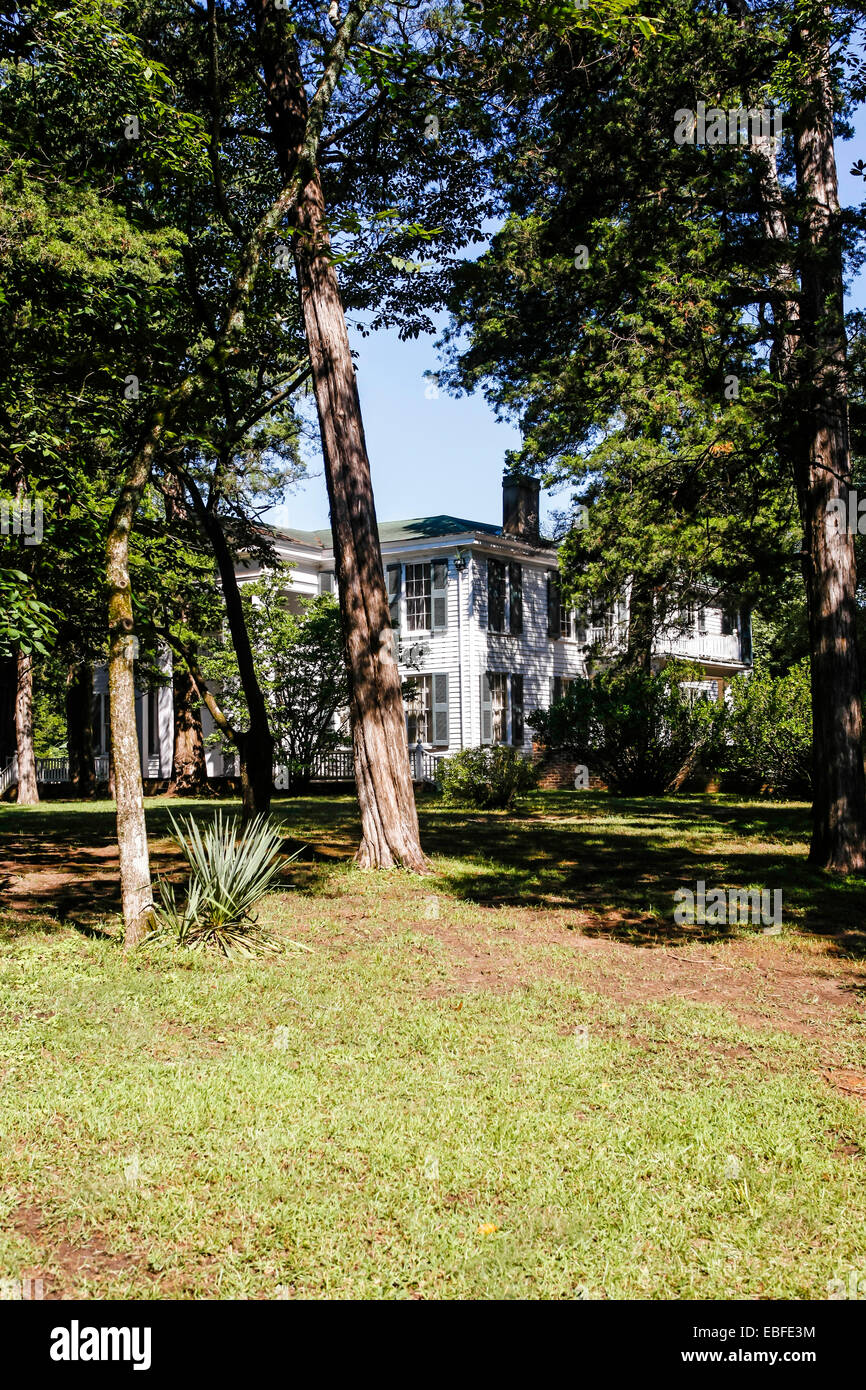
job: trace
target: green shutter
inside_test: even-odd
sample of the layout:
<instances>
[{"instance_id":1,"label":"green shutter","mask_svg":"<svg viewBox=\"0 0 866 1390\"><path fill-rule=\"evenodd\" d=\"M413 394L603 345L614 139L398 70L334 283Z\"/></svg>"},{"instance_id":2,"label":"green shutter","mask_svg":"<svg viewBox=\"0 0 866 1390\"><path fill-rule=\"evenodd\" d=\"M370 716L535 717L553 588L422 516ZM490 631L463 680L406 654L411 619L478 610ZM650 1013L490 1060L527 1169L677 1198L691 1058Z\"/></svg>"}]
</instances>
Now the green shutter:
<instances>
[{"instance_id":1,"label":"green shutter","mask_svg":"<svg viewBox=\"0 0 866 1390\"><path fill-rule=\"evenodd\" d=\"M508 565L509 583L509 629L511 634L520 635L523 631L523 601L522 566L513 562Z\"/></svg>"},{"instance_id":2,"label":"green shutter","mask_svg":"<svg viewBox=\"0 0 866 1390\"><path fill-rule=\"evenodd\" d=\"M402 564L389 564L387 568L387 579L388 597L391 625L396 631L400 626L400 605Z\"/></svg>"},{"instance_id":3,"label":"green shutter","mask_svg":"<svg viewBox=\"0 0 866 1390\"><path fill-rule=\"evenodd\" d=\"M488 672L482 672L480 676L481 729L481 745L488 745L492 743L492 696Z\"/></svg>"},{"instance_id":4,"label":"green shutter","mask_svg":"<svg viewBox=\"0 0 866 1390\"><path fill-rule=\"evenodd\" d=\"M432 676L432 742L439 746L447 746L449 742L449 710L448 706L449 686L449 678L447 673L437 673Z\"/></svg>"},{"instance_id":5,"label":"green shutter","mask_svg":"<svg viewBox=\"0 0 866 1390\"><path fill-rule=\"evenodd\" d=\"M552 639L558 639L561 635L561 609L560 589L558 575L550 573L547 579L548 636Z\"/></svg>"},{"instance_id":6,"label":"green shutter","mask_svg":"<svg viewBox=\"0 0 866 1390\"><path fill-rule=\"evenodd\" d=\"M448 561L433 561L431 567L432 625L434 630L447 630L448 622Z\"/></svg>"},{"instance_id":7,"label":"green shutter","mask_svg":"<svg viewBox=\"0 0 866 1390\"><path fill-rule=\"evenodd\" d=\"M502 632L504 628L504 585L505 569L504 564L490 557L487 562L488 574L488 629L493 632Z\"/></svg>"},{"instance_id":8,"label":"green shutter","mask_svg":"<svg viewBox=\"0 0 866 1390\"><path fill-rule=\"evenodd\" d=\"M523 674L512 674L511 679L511 743L517 747L522 747L524 739L524 707Z\"/></svg>"}]
</instances>

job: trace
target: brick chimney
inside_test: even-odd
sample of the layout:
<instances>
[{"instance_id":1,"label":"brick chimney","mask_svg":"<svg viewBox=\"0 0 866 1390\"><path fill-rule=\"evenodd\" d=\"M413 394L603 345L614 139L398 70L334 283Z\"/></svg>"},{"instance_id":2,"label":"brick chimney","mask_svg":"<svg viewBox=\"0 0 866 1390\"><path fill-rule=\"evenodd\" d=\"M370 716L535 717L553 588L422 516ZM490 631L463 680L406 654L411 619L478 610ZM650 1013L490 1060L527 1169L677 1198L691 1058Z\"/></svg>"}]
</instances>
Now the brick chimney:
<instances>
[{"instance_id":1,"label":"brick chimney","mask_svg":"<svg viewBox=\"0 0 866 1390\"><path fill-rule=\"evenodd\" d=\"M539 520L539 504L540 484L539 480L524 475L505 473L503 477L503 530L505 534L515 536L531 544L536 544L540 541Z\"/></svg>"}]
</instances>

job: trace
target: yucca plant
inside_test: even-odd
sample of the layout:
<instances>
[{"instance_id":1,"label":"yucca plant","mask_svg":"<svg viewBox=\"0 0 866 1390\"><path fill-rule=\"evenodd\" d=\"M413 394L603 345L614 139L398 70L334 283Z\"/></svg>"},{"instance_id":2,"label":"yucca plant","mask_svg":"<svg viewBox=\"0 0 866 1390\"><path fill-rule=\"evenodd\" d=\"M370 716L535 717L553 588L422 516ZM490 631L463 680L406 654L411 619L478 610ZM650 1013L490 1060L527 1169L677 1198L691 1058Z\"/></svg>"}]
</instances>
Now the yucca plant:
<instances>
[{"instance_id":1,"label":"yucca plant","mask_svg":"<svg viewBox=\"0 0 866 1390\"><path fill-rule=\"evenodd\" d=\"M277 943L260 928L252 909L269 890L283 868L302 852L279 859L280 833L264 815L258 816L239 833L239 818L224 819L221 809L202 832L191 816L179 826L169 812L173 831L191 871L185 904L179 907L172 885L159 879L160 902L154 906L157 926L150 939L171 939L191 950L217 949L228 957L249 956L277 949Z\"/></svg>"}]
</instances>

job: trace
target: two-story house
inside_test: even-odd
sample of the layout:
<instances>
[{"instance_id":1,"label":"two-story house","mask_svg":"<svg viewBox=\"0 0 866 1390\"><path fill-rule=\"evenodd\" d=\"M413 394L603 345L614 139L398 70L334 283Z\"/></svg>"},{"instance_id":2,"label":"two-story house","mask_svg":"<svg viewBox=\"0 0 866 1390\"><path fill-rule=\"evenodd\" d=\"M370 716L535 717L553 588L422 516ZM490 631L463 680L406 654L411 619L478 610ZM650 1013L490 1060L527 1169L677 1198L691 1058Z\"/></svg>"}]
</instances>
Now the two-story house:
<instances>
[{"instance_id":1,"label":"two-story house","mask_svg":"<svg viewBox=\"0 0 866 1390\"><path fill-rule=\"evenodd\" d=\"M500 741L529 751L532 737L525 716L557 699L573 678L587 674L589 660L624 644L628 618L627 595L610 608L579 615L560 603L555 545L539 535L539 486L536 480L505 477L501 526L442 515L382 524L379 532L400 672L404 682L408 741L442 753ZM720 699L730 677L750 666L749 616L716 608L702 608L688 614L656 647L655 662L683 656L701 664L705 687ZM291 602L334 589L334 556L330 532L275 529L272 535L279 560L291 569ZM172 754L171 689L167 687L140 696L138 714L143 774L152 777L169 776ZM107 702L103 672L97 673L98 751L107 751ZM208 770L214 776L231 769L216 750L208 750ZM241 581L255 580L261 571L249 564L238 569ZM205 735L213 731L207 710L202 711Z\"/></svg>"}]
</instances>

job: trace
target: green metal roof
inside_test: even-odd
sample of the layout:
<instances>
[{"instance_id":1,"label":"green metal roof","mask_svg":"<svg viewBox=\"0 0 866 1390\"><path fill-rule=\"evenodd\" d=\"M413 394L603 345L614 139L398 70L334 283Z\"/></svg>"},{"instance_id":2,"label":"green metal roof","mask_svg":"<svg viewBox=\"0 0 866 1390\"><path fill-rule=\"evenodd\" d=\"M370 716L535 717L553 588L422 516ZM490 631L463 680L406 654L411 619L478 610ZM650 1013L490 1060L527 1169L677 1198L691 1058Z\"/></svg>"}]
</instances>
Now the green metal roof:
<instances>
[{"instance_id":1,"label":"green metal roof","mask_svg":"<svg viewBox=\"0 0 866 1390\"><path fill-rule=\"evenodd\" d=\"M380 543L428 539L475 532L497 535L501 534L501 527L446 515L441 515L400 521L380 523L378 528ZM291 530L283 528L271 528L279 537L322 548L330 548L332 544L332 534L330 528L315 531Z\"/></svg>"}]
</instances>

